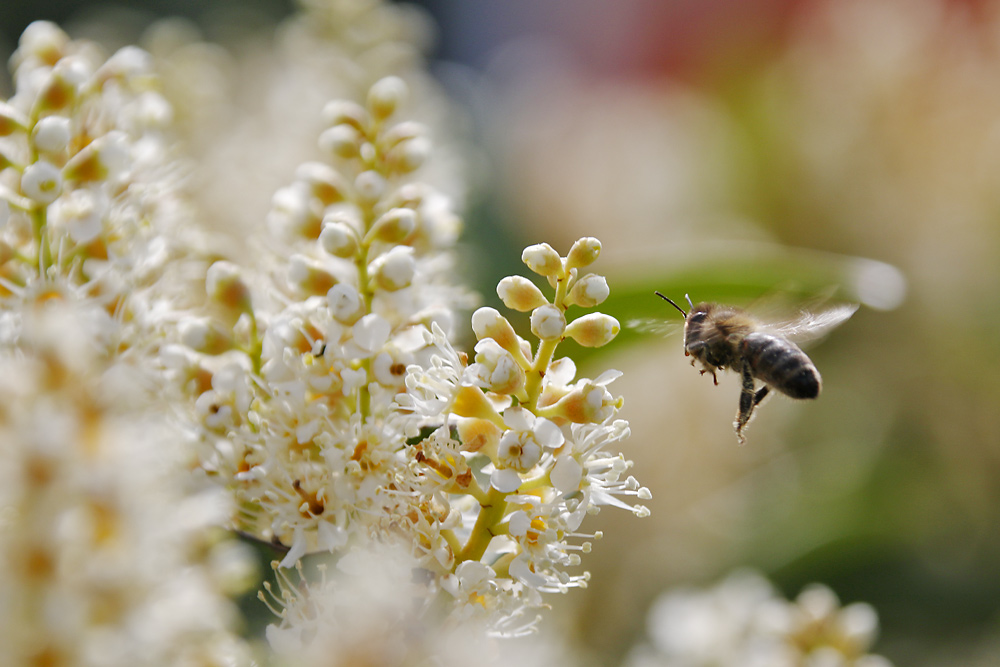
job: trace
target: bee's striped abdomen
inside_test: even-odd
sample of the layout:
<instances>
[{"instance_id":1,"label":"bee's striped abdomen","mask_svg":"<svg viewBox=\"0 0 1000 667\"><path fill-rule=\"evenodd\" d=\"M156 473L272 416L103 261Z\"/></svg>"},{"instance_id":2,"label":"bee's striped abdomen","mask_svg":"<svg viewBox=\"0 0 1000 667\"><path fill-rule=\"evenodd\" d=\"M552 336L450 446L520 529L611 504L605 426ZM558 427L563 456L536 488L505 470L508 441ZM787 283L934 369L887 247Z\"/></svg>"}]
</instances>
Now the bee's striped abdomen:
<instances>
[{"instance_id":1,"label":"bee's striped abdomen","mask_svg":"<svg viewBox=\"0 0 1000 667\"><path fill-rule=\"evenodd\" d=\"M773 388L793 398L800 399L816 398L820 391L821 379L816 367L805 353L790 341L764 333L751 333L743 339L744 356L755 377Z\"/></svg>"}]
</instances>

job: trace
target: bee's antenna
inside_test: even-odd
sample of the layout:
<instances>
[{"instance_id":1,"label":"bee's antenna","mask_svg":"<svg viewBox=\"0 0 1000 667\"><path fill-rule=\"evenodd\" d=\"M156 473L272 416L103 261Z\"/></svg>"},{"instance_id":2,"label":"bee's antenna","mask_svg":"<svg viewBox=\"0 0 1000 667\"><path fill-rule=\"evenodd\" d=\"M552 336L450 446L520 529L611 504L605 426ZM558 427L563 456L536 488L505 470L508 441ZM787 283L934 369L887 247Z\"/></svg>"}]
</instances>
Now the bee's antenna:
<instances>
[{"instance_id":1,"label":"bee's antenna","mask_svg":"<svg viewBox=\"0 0 1000 667\"><path fill-rule=\"evenodd\" d=\"M692 310L694 309L693 303L689 295L690 294L685 294L685 297L689 305Z\"/></svg>"},{"instance_id":2,"label":"bee's antenna","mask_svg":"<svg viewBox=\"0 0 1000 667\"><path fill-rule=\"evenodd\" d=\"M663 299L669 303L682 313L686 320L687 317L687 312L679 306L671 299L667 297L658 291L654 291L655 294ZM690 299L688 299L688 300L690 304Z\"/></svg>"}]
</instances>

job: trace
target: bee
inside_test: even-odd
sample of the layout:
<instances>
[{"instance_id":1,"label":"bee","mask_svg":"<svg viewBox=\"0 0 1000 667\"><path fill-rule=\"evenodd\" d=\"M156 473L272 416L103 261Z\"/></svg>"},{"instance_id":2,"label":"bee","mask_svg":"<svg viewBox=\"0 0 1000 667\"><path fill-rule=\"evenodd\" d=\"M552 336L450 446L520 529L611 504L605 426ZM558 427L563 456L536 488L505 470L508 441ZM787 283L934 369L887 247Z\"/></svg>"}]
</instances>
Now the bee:
<instances>
[{"instance_id":1,"label":"bee","mask_svg":"<svg viewBox=\"0 0 1000 667\"><path fill-rule=\"evenodd\" d=\"M822 388L821 376L812 361L792 339L802 342L820 337L850 317L857 309L857 305L845 304L817 313L803 312L791 321L776 325L765 324L740 308L712 303L693 304L688 296L690 310L686 311L659 291L655 292L684 315L684 353L692 358L692 366L700 365L700 374L711 373L714 383L718 385L717 371L731 369L741 374L742 383L738 412L733 424L738 441L743 444L746 439L743 433L756 408L773 390L795 399L816 399ZM756 384L758 380L763 384L759 389Z\"/></svg>"}]
</instances>

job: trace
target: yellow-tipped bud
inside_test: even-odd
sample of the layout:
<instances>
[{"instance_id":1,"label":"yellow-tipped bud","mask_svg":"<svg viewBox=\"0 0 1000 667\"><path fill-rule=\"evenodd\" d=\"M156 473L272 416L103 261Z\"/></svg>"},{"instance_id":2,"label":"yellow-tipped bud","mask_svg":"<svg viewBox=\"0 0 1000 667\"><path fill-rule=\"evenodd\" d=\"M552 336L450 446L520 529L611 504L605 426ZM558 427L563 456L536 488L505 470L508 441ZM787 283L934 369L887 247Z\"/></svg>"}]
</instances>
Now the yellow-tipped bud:
<instances>
[{"instance_id":1,"label":"yellow-tipped bud","mask_svg":"<svg viewBox=\"0 0 1000 667\"><path fill-rule=\"evenodd\" d=\"M586 381L578 384L567 394L550 406L539 409L539 415L552 419L564 419L574 423L602 423L614 414L614 411L622 406L623 402L621 398L615 399L604 386L596 384L592 381Z\"/></svg>"},{"instance_id":2,"label":"yellow-tipped bud","mask_svg":"<svg viewBox=\"0 0 1000 667\"><path fill-rule=\"evenodd\" d=\"M594 262L599 256L601 249L601 244L599 240L593 237L583 237L575 242L567 256L566 261L566 266L567 270L582 268L587 266Z\"/></svg>"},{"instance_id":3,"label":"yellow-tipped bud","mask_svg":"<svg viewBox=\"0 0 1000 667\"><path fill-rule=\"evenodd\" d=\"M296 179L307 184L309 193L325 206L329 206L344 201L347 186L342 176L329 166L318 162L306 162L298 167L296 171Z\"/></svg>"},{"instance_id":4,"label":"yellow-tipped bud","mask_svg":"<svg viewBox=\"0 0 1000 667\"><path fill-rule=\"evenodd\" d=\"M368 233L366 240L377 240L389 243L400 243L410 235L416 227L416 213L410 208L393 208L378 218Z\"/></svg>"},{"instance_id":5,"label":"yellow-tipped bud","mask_svg":"<svg viewBox=\"0 0 1000 667\"><path fill-rule=\"evenodd\" d=\"M564 269L562 259L556 251L546 243L542 243L529 246L522 251L522 261L534 272L540 275L548 277L559 277L564 273Z\"/></svg>"},{"instance_id":6,"label":"yellow-tipped bud","mask_svg":"<svg viewBox=\"0 0 1000 667\"><path fill-rule=\"evenodd\" d=\"M0 102L0 137L7 136L16 132L22 132L26 131L29 123L29 119L14 107L4 102Z\"/></svg>"},{"instance_id":7,"label":"yellow-tipped bud","mask_svg":"<svg viewBox=\"0 0 1000 667\"><path fill-rule=\"evenodd\" d=\"M337 100L329 102L325 105L322 111L323 120L330 126L345 124L353 127L359 131L362 131L365 125L367 115L364 109L357 103L343 100Z\"/></svg>"},{"instance_id":8,"label":"yellow-tipped bud","mask_svg":"<svg viewBox=\"0 0 1000 667\"><path fill-rule=\"evenodd\" d=\"M401 141L388 151L387 161L390 168L399 173L408 173L414 171L423 165L431 153L432 145L429 139L421 136Z\"/></svg>"},{"instance_id":9,"label":"yellow-tipped bud","mask_svg":"<svg viewBox=\"0 0 1000 667\"><path fill-rule=\"evenodd\" d=\"M319 241L322 248L332 255L343 258L352 258L358 253L359 245L356 232L348 222L334 218L329 217L324 219L322 230L319 237Z\"/></svg>"},{"instance_id":10,"label":"yellow-tipped bud","mask_svg":"<svg viewBox=\"0 0 1000 667\"><path fill-rule=\"evenodd\" d=\"M497 294L507 308L520 312L528 312L548 303L540 289L529 280L521 276L509 276L502 279L497 286Z\"/></svg>"},{"instance_id":11,"label":"yellow-tipped bud","mask_svg":"<svg viewBox=\"0 0 1000 667\"><path fill-rule=\"evenodd\" d=\"M408 93L408 88L405 82L397 76L390 76L379 80L369 89L367 101L368 109L376 121L382 121L391 116L404 101Z\"/></svg>"},{"instance_id":12,"label":"yellow-tipped bud","mask_svg":"<svg viewBox=\"0 0 1000 667\"><path fill-rule=\"evenodd\" d=\"M369 271L374 278L375 284L387 291L395 291L407 287L412 283L416 270L416 265L413 253L413 249L405 246L395 246L388 252L377 258L370 266Z\"/></svg>"},{"instance_id":13,"label":"yellow-tipped bud","mask_svg":"<svg viewBox=\"0 0 1000 667\"><path fill-rule=\"evenodd\" d=\"M492 338L504 349L511 354L521 367L528 367L529 364L521 348L519 339L509 321L496 310L488 307L483 307L475 311L472 317L472 326L478 340Z\"/></svg>"},{"instance_id":14,"label":"yellow-tipped bud","mask_svg":"<svg viewBox=\"0 0 1000 667\"><path fill-rule=\"evenodd\" d=\"M566 303L570 305L575 305L587 308L593 307L605 301L610 293L606 278L595 274L588 274L575 283L567 296Z\"/></svg>"},{"instance_id":15,"label":"yellow-tipped bud","mask_svg":"<svg viewBox=\"0 0 1000 667\"><path fill-rule=\"evenodd\" d=\"M346 159L354 158L360 153L363 137L357 128L350 124L342 123L333 126L322 132L318 140L319 148L325 152Z\"/></svg>"},{"instance_id":16,"label":"yellow-tipped bud","mask_svg":"<svg viewBox=\"0 0 1000 667\"><path fill-rule=\"evenodd\" d=\"M126 137L123 132L113 131L92 142L69 160L63 168L63 177L68 181L85 182L102 181L114 178L127 167L129 156L129 151Z\"/></svg>"},{"instance_id":17,"label":"yellow-tipped bud","mask_svg":"<svg viewBox=\"0 0 1000 667\"><path fill-rule=\"evenodd\" d=\"M302 255L294 255L289 259L288 278L290 284L303 294L316 295L325 295L338 281L333 275L308 258Z\"/></svg>"},{"instance_id":18,"label":"yellow-tipped bud","mask_svg":"<svg viewBox=\"0 0 1000 667\"><path fill-rule=\"evenodd\" d=\"M575 320L568 325L565 330L565 335L571 338L584 347L600 347L610 342L620 332L620 324L614 317L601 313L591 313Z\"/></svg>"},{"instance_id":19,"label":"yellow-tipped bud","mask_svg":"<svg viewBox=\"0 0 1000 667\"><path fill-rule=\"evenodd\" d=\"M249 289L241 278L239 268L233 263L226 261L218 261L210 266L206 274L206 292L209 298L223 306L228 310L240 313L251 311L252 305Z\"/></svg>"}]
</instances>

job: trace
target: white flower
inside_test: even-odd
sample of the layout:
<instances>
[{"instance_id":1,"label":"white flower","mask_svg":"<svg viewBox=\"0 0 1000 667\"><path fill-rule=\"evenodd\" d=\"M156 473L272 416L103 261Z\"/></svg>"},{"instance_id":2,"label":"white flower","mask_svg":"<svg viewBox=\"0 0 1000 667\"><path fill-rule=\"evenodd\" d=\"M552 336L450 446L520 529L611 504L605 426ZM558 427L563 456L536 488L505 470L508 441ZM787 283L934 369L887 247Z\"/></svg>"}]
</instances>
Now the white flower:
<instances>
[{"instance_id":1,"label":"white flower","mask_svg":"<svg viewBox=\"0 0 1000 667\"><path fill-rule=\"evenodd\" d=\"M61 194L62 184L62 177L60 171L52 164L43 159L26 167L21 178L21 188L25 195L38 202L45 204L51 203Z\"/></svg>"},{"instance_id":2,"label":"white flower","mask_svg":"<svg viewBox=\"0 0 1000 667\"><path fill-rule=\"evenodd\" d=\"M552 450L562 445L564 439L561 430L552 422L546 419L537 417L528 410L521 408L509 408L502 414L508 429L501 437L498 455L498 463L505 468L511 468L520 472L527 472L539 462L543 452Z\"/></svg>"},{"instance_id":3,"label":"white flower","mask_svg":"<svg viewBox=\"0 0 1000 667\"><path fill-rule=\"evenodd\" d=\"M43 152L58 153L66 149L71 138L70 123L69 118L53 115L39 120L34 129L34 138L36 147Z\"/></svg>"},{"instance_id":4,"label":"white flower","mask_svg":"<svg viewBox=\"0 0 1000 667\"><path fill-rule=\"evenodd\" d=\"M475 377L478 385L488 390L503 394L516 394L522 391L525 380L525 372L512 355L502 348L491 338L485 338L478 342L475 348L477 362L469 367L470 374Z\"/></svg>"},{"instance_id":5,"label":"white flower","mask_svg":"<svg viewBox=\"0 0 1000 667\"><path fill-rule=\"evenodd\" d=\"M103 191L95 189L78 189L66 194L53 203L50 209L50 220L52 224L65 226L70 237L77 243L86 244L93 240L102 232L104 219L110 208L110 201Z\"/></svg>"}]
</instances>

